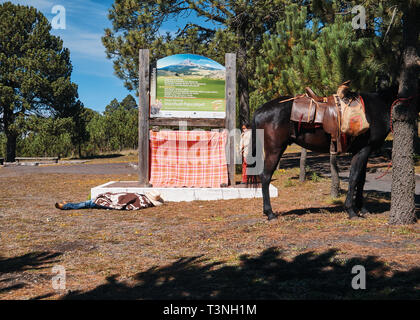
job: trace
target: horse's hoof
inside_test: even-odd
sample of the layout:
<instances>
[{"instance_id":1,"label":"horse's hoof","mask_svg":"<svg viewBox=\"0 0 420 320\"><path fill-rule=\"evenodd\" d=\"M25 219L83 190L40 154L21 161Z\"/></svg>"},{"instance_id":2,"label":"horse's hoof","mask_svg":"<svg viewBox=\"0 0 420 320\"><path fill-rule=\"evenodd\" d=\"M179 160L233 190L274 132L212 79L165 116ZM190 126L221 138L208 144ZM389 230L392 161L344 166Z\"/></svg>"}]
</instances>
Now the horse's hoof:
<instances>
[{"instance_id":1,"label":"horse's hoof","mask_svg":"<svg viewBox=\"0 0 420 320\"><path fill-rule=\"evenodd\" d=\"M358 213L357 215L357 210L355 210L352 208L348 208L347 210L346 208L347 215L348 213L348 218L351 219L355 219L359 218Z\"/></svg>"},{"instance_id":2,"label":"horse's hoof","mask_svg":"<svg viewBox=\"0 0 420 320\"><path fill-rule=\"evenodd\" d=\"M274 214L274 213L271 213L267 214L267 216L269 221L275 219L277 219L277 215Z\"/></svg>"},{"instance_id":3,"label":"horse's hoof","mask_svg":"<svg viewBox=\"0 0 420 320\"><path fill-rule=\"evenodd\" d=\"M359 215L365 217L366 217L366 216L371 214L366 208L362 207L360 210Z\"/></svg>"}]
</instances>

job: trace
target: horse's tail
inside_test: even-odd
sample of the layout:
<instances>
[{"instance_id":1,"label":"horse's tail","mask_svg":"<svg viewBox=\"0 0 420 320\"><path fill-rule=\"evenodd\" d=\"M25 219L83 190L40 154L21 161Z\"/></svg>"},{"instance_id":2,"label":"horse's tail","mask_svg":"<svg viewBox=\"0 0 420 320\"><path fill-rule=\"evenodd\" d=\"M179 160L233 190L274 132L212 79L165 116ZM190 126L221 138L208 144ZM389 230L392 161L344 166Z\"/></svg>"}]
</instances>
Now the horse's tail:
<instances>
[{"instance_id":1,"label":"horse's tail","mask_svg":"<svg viewBox=\"0 0 420 320\"><path fill-rule=\"evenodd\" d=\"M254 161L253 163L250 163L250 161L247 161L247 169L252 168L257 166L256 160L256 127L255 114L254 116L251 125L251 147L252 145L251 153L252 157L247 157L255 160ZM252 187L256 188L258 186L259 182L259 176L257 175L247 175L247 187Z\"/></svg>"}]
</instances>

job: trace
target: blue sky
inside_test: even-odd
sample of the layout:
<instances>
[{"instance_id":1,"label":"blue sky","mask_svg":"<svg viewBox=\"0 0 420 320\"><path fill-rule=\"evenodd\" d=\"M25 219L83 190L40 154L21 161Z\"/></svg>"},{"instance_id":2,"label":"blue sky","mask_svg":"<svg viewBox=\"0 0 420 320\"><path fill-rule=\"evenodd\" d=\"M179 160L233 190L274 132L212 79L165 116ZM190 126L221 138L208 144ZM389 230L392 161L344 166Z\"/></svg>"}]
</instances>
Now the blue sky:
<instances>
[{"instance_id":1,"label":"blue sky","mask_svg":"<svg viewBox=\"0 0 420 320\"><path fill-rule=\"evenodd\" d=\"M62 5L66 11L66 30L53 30L52 33L62 38L64 42L64 46L70 49L73 68L72 79L78 86L79 98L83 103L87 107L100 112L104 111L106 106L112 99L116 98L120 101L128 95L126 94L131 94L137 99L134 92L129 92L123 85L123 81L114 75L113 65L112 61L106 58L105 49L102 44L101 39L104 33L104 29L111 26L111 22L107 19L108 10L113 3L113 0L10 0L13 3L33 6L42 12L50 21L57 15L52 13L52 8L57 5ZM163 27L161 32L170 31L176 31L178 27L177 21L169 21ZM0 3L7 2L4 0L0 0ZM195 17L195 22L200 21Z\"/></svg>"}]
</instances>

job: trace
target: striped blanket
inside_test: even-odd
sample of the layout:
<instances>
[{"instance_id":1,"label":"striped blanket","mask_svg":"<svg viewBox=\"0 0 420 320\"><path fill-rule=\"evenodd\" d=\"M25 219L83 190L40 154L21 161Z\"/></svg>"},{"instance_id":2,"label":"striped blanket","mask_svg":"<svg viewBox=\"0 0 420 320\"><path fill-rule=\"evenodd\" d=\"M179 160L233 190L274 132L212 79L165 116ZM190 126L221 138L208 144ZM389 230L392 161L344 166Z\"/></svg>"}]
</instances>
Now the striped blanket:
<instances>
[{"instance_id":1,"label":"striped blanket","mask_svg":"<svg viewBox=\"0 0 420 320\"><path fill-rule=\"evenodd\" d=\"M228 185L228 176L226 156L225 150L227 138L227 131L220 132L212 131L164 131L156 132L150 131L150 151L151 156L150 183L155 187L220 187L222 183Z\"/></svg>"},{"instance_id":2,"label":"striped blanket","mask_svg":"<svg viewBox=\"0 0 420 320\"><path fill-rule=\"evenodd\" d=\"M119 193L111 193L107 192L99 195L94 201L94 203L100 206L105 207L110 209L125 210L137 210L145 208L154 206L150 200L146 196L142 194L121 192Z\"/></svg>"}]
</instances>

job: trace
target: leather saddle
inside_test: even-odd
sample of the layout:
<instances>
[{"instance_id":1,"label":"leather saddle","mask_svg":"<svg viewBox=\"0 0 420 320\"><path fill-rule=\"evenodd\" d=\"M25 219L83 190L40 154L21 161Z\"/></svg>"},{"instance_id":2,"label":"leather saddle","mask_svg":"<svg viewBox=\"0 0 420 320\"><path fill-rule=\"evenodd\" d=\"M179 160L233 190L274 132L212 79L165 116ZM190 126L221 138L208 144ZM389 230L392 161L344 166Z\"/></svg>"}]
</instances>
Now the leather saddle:
<instances>
[{"instance_id":1,"label":"leather saddle","mask_svg":"<svg viewBox=\"0 0 420 320\"><path fill-rule=\"evenodd\" d=\"M307 95L314 100L318 102L326 102L326 98L328 97L321 97L316 95L310 87L306 87L305 90Z\"/></svg>"},{"instance_id":2,"label":"leather saddle","mask_svg":"<svg viewBox=\"0 0 420 320\"><path fill-rule=\"evenodd\" d=\"M300 130L301 124L305 124L305 127L313 127L322 126L323 130L331 136L331 143L330 152L334 154L339 153L344 151L342 146L340 129L341 125L340 120L341 120L339 96L335 95L324 97L317 96L309 87L305 88L306 94L296 97L293 102L291 116L290 120L294 122L298 123L298 131Z\"/></svg>"}]
</instances>

